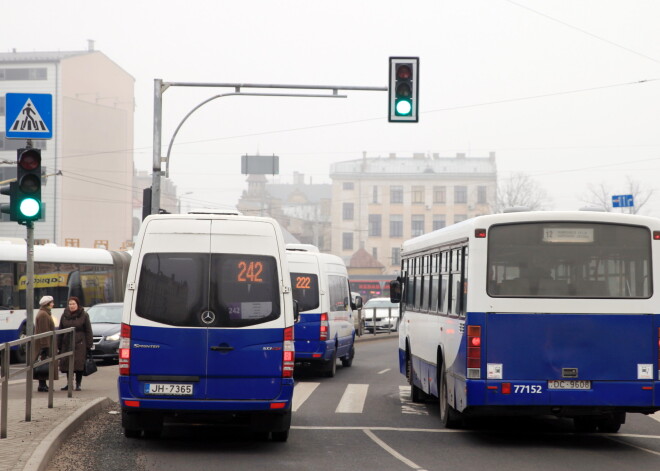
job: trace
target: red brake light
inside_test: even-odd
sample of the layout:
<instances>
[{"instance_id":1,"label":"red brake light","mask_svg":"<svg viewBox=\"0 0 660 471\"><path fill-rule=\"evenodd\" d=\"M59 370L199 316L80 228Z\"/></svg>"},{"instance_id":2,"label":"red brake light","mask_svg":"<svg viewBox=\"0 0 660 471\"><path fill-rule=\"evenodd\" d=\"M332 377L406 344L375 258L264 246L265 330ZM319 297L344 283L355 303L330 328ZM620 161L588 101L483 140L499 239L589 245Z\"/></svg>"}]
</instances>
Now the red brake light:
<instances>
[{"instance_id":1,"label":"red brake light","mask_svg":"<svg viewBox=\"0 0 660 471\"><path fill-rule=\"evenodd\" d=\"M321 313L320 318L319 339L322 340L327 340L328 338L329 325L328 320L328 314L326 313Z\"/></svg>"},{"instance_id":2,"label":"red brake light","mask_svg":"<svg viewBox=\"0 0 660 471\"><path fill-rule=\"evenodd\" d=\"M467 375L469 379L479 379L481 376L481 326L477 325L467 325L467 369L468 367Z\"/></svg>"},{"instance_id":3,"label":"red brake light","mask_svg":"<svg viewBox=\"0 0 660 471\"><path fill-rule=\"evenodd\" d=\"M486 238L487 233L486 229L475 229L475 238Z\"/></svg>"},{"instance_id":4,"label":"red brake light","mask_svg":"<svg viewBox=\"0 0 660 471\"><path fill-rule=\"evenodd\" d=\"M282 370L282 378L292 378L293 376L295 360L295 351L293 339L294 339L294 329L292 326L284 329L283 339Z\"/></svg>"},{"instance_id":5,"label":"red brake light","mask_svg":"<svg viewBox=\"0 0 660 471\"><path fill-rule=\"evenodd\" d=\"M653 231L653 240L660 240L660 231Z\"/></svg>"},{"instance_id":6,"label":"red brake light","mask_svg":"<svg viewBox=\"0 0 660 471\"><path fill-rule=\"evenodd\" d=\"M510 394L511 392L511 383L502 383L502 390L501 388L502 394Z\"/></svg>"},{"instance_id":7,"label":"red brake light","mask_svg":"<svg viewBox=\"0 0 660 471\"><path fill-rule=\"evenodd\" d=\"M120 332L119 358L119 375L129 375L130 371L130 356L131 348L130 350L131 326L122 322Z\"/></svg>"}]
</instances>

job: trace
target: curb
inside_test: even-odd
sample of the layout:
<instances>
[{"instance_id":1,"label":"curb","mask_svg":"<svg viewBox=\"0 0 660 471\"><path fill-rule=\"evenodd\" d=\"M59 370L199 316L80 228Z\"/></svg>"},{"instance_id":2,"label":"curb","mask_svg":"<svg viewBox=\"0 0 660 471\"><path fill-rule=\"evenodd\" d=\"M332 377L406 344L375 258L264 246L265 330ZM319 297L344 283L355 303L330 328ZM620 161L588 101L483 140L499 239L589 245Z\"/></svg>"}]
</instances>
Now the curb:
<instances>
[{"instance_id":1,"label":"curb","mask_svg":"<svg viewBox=\"0 0 660 471\"><path fill-rule=\"evenodd\" d=\"M360 342L369 341L380 340L397 337L398 339L398 332L394 332L390 333L382 333L375 335L371 333L366 333L361 336L355 336L355 342Z\"/></svg>"},{"instance_id":2,"label":"curb","mask_svg":"<svg viewBox=\"0 0 660 471\"><path fill-rule=\"evenodd\" d=\"M114 402L109 397L100 397L95 399L83 406L52 430L41 442L35 449L23 468L23 471L45 471L50 460L60 446L80 425L86 419L104 407Z\"/></svg>"}]
</instances>

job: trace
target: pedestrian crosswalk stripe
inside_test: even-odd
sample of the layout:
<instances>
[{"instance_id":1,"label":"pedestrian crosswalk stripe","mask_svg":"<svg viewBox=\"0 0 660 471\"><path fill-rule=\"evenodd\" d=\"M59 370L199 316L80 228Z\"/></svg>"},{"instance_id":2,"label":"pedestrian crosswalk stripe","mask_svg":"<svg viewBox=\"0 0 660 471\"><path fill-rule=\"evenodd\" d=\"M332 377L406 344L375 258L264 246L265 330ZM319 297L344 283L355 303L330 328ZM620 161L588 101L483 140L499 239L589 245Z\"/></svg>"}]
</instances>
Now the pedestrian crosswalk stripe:
<instances>
[{"instance_id":1,"label":"pedestrian crosswalk stripe","mask_svg":"<svg viewBox=\"0 0 660 471\"><path fill-rule=\"evenodd\" d=\"M399 392L402 410L402 413L406 414L417 415L428 415L429 413L427 408L422 404L413 403L411 399L411 389L410 385L405 385L403 386L399 386Z\"/></svg>"},{"instance_id":2,"label":"pedestrian crosswalk stripe","mask_svg":"<svg viewBox=\"0 0 660 471\"><path fill-rule=\"evenodd\" d=\"M337 413L362 413L369 386L368 384L349 384L346 388L342 397L335 411Z\"/></svg>"},{"instance_id":3,"label":"pedestrian crosswalk stripe","mask_svg":"<svg viewBox=\"0 0 660 471\"><path fill-rule=\"evenodd\" d=\"M320 383L304 382L299 382L295 384L292 402L292 411L297 411L300 406L308 399Z\"/></svg>"}]
</instances>

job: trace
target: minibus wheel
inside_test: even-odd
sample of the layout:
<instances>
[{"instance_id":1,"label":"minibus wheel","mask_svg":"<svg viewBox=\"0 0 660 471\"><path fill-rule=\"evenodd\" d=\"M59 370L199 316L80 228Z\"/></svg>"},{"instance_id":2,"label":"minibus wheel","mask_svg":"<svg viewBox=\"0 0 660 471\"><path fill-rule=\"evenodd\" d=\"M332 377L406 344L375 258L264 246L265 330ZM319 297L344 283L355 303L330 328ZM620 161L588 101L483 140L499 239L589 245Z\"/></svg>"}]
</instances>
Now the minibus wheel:
<instances>
[{"instance_id":1,"label":"minibus wheel","mask_svg":"<svg viewBox=\"0 0 660 471\"><path fill-rule=\"evenodd\" d=\"M327 363L325 372L325 376L328 377L334 377L336 373L337 363L337 350L335 349L332 356L331 360Z\"/></svg>"},{"instance_id":2,"label":"minibus wheel","mask_svg":"<svg viewBox=\"0 0 660 471\"><path fill-rule=\"evenodd\" d=\"M288 439L289 434L289 430L285 430L283 431L271 432L271 435L272 441L277 442L286 442Z\"/></svg>"},{"instance_id":3,"label":"minibus wheel","mask_svg":"<svg viewBox=\"0 0 660 471\"><path fill-rule=\"evenodd\" d=\"M353 360L354 356L354 346L351 346L351 348L349 352L345 357L341 358L342 366L345 367L351 367L352 365Z\"/></svg>"}]
</instances>

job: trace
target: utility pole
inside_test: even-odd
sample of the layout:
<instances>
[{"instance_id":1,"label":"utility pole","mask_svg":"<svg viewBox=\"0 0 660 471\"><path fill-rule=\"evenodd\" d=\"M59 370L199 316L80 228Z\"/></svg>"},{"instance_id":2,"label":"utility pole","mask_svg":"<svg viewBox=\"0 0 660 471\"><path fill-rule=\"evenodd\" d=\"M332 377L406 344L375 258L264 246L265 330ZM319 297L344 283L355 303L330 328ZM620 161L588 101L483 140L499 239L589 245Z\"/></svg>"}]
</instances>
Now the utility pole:
<instances>
[{"instance_id":1,"label":"utility pole","mask_svg":"<svg viewBox=\"0 0 660 471\"><path fill-rule=\"evenodd\" d=\"M170 82L164 82L160 79L154 79L153 157L151 215L160 213L161 191L161 178L163 174L169 178L169 165L171 149L175 138L181 127L191 114L210 101L227 96L297 97L310 98L347 98L347 95L339 95L339 90L368 91L388 91L387 87L334 86L298 85L268 84L220 83ZM171 86L188 87L215 88L234 88L233 92L215 95L197 105L182 119L171 138L165 159L161 157L162 135L162 98L165 91ZM257 92L241 92L241 88L304 90L325 90L332 93L291 93ZM164 161L167 171L163 172L162 167Z\"/></svg>"}]
</instances>

